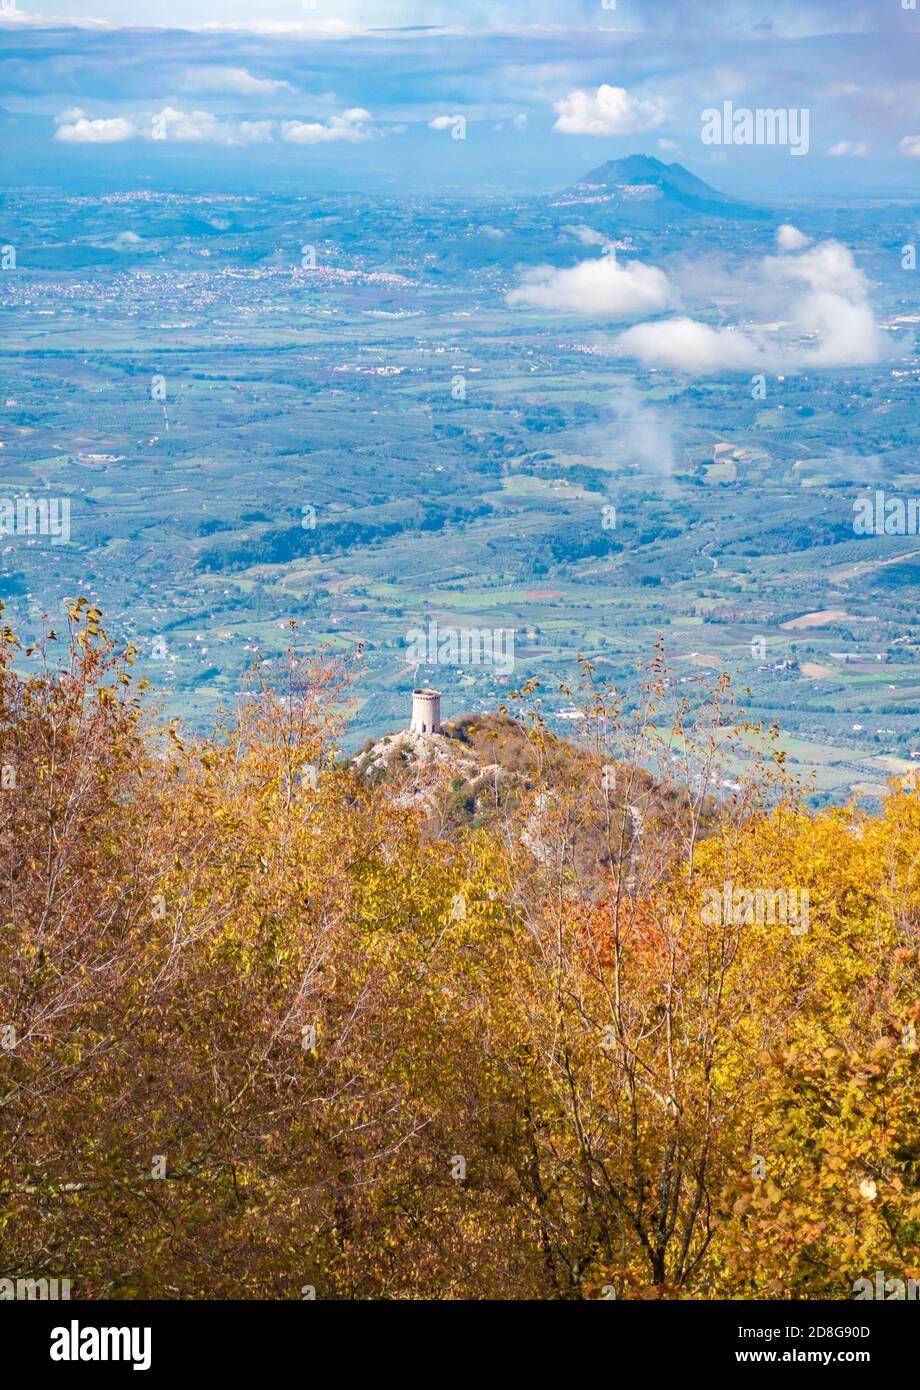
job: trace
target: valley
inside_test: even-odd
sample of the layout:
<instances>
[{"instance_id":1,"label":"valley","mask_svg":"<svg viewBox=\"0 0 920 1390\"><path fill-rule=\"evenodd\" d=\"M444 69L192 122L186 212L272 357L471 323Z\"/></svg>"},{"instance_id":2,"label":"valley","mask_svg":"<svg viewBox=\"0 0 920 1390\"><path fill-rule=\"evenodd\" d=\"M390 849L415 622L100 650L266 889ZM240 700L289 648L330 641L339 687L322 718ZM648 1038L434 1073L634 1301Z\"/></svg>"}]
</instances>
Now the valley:
<instances>
[{"instance_id":1,"label":"valley","mask_svg":"<svg viewBox=\"0 0 920 1390\"><path fill-rule=\"evenodd\" d=\"M815 801L877 794L917 758L919 536L856 534L854 502L877 488L908 497L920 491L916 277L901 267L900 247L917 213L898 205L795 212L808 236L841 238L866 274L890 350L881 364L834 370L684 373L634 362L617 351L615 318L508 302L535 267L581 265L589 254L663 266L689 304L695 278L770 252L779 214L681 192L659 161L621 160L557 197L499 201L157 194L5 196L2 238L17 247L17 268L0 276L4 337L0 410L3 496L70 499L72 539L63 545L41 536L2 536L0 595L20 630L31 633L79 592L101 604L110 629L139 646L139 667L164 694L167 711L201 729L251 685L251 669L284 651L295 618L300 640L353 656L352 742L401 728L407 693L418 680L438 683L451 716L496 709L512 688L536 676L548 718L575 731L562 683L576 678L579 654L629 695L636 665L662 638L675 683L703 672L730 671L755 721L781 721L789 763L814 780ZM407 632L432 620L453 627L514 630L515 662L511 674L485 664L418 669L407 662ZM739 289L719 313L744 313Z\"/></svg>"}]
</instances>

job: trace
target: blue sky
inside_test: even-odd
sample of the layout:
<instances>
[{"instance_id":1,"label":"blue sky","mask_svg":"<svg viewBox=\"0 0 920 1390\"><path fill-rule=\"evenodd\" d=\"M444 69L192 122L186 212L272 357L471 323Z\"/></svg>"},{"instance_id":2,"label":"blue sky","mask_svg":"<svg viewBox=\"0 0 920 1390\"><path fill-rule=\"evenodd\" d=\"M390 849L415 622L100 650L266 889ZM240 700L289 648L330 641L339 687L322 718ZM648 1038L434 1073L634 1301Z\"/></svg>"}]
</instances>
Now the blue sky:
<instances>
[{"instance_id":1,"label":"blue sky","mask_svg":"<svg viewBox=\"0 0 920 1390\"><path fill-rule=\"evenodd\" d=\"M0 90L11 179L20 182L114 181L122 186L130 172L160 181L255 184L285 179L314 186L411 188L518 193L564 185L603 160L638 151L681 162L717 186L744 195L916 194L920 186L920 11L911 0L615 0L471 0L465 4L435 0L219 0L37 0L11 14L0 11ZM737 107L808 110L809 144L806 157L791 157L789 149L703 144L701 112L729 100Z\"/></svg>"}]
</instances>

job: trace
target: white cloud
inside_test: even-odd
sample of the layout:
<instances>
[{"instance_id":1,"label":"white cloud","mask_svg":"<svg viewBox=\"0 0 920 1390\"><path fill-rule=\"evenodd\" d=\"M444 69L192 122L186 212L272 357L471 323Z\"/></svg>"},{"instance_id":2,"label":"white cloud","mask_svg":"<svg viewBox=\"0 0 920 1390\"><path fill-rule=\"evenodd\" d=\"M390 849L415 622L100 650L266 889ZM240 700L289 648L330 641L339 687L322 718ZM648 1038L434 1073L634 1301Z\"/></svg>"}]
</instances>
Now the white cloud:
<instances>
[{"instance_id":1,"label":"white cloud","mask_svg":"<svg viewBox=\"0 0 920 1390\"><path fill-rule=\"evenodd\" d=\"M527 271L518 287L508 293L506 303L608 318L630 318L660 311L674 303L674 290L666 275L658 268L633 261L620 265L612 255L583 261L570 268L560 270L546 264Z\"/></svg>"},{"instance_id":2,"label":"white cloud","mask_svg":"<svg viewBox=\"0 0 920 1390\"><path fill-rule=\"evenodd\" d=\"M282 121L282 138L287 142L297 144L322 144L337 141L356 143L370 138L378 132L366 124L371 120L370 113L362 108L352 108L337 116L331 116L326 123L312 122L306 123L294 120Z\"/></svg>"},{"instance_id":3,"label":"white cloud","mask_svg":"<svg viewBox=\"0 0 920 1390\"><path fill-rule=\"evenodd\" d=\"M71 121L58 117L58 125L54 139L71 143L117 143L134 138L138 135L138 131L131 121L121 117L94 119L89 119L82 115Z\"/></svg>"},{"instance_id":4,"label":"white cloud","mask_svg":"<svg viewBox=\"0 0 920 1390\"><path fill-rule=\"evenodd\" d=\"M864 274L856 265L850 250L840 242L829 240L820 243L800 255L787 255L765 258L763 264L767 276L776 281L806 285L816 292L840 293L855 301L867 299L869 284Z\"/></svg>"},{"instance_id":5,"label":"white cloud","mask_svg":"<svg viewBox=\"0 0 920 1390\"><path fill-rule=\"evenodd\" d=\"M129 117L90 118L77 107L61 113L55 118L57 128L55 139L71 143L115 143L136 139L185 143L205 143L235 146L271 142L274 137L274 121L238 121L221 118L207 111L186 111L168 106L157 112Z\"/></svg>"},{"instance_id":6,"label":"white cloud","mask_svg":"<svg viewBox=\"0 0 920 1390\"><path fill-rule=\"evenodd\" d=\"M602 442L610 450L610 433L615 437L617 454L622 461L630 465L637 465L645 473L673 476L676 460L670 420L645 403L641 394L632 382L619 385L611 404L617 419L616 431L607 432L608 438Z\"/></svg>"},{"instance_id":7,"label":"white cloud","mask_svg":"<svg viewBox=\"0 0 920 1390\"><path fill-rule=\"evenodd\" d=\"M619 336L616 346L618 353L638 357L643 363L693 373L721 370L782 370L848 366L876 362L885 354L885 338L877 325L869 298L869 282L856 265L850 250L838 242L828 240L800 253L764 258L760 273L766 289L779 286L788 289L781 310L785 323L782 339L769 330L717 327L685 317L636 325Z\"/></svg>"},{"instance_id":8,"label":"white cloud","mask_svg":"<svg viewBox=\"0 0 920 1390\"><path fill-rule=\"evenodd\" d=\"M849 157L864 158L868 156L869 152L868 144L864 142L840 141L828 149L828 155L834 157Z\"/></svg>"},{"instance_id":9,"label":"white cloud","mask_svg":"<svg viewBox=\"0 0 920 1390\"><path fill-rule=\"evenodd\" d=\"M567 224L560 228L561 232L573 237L585 246L603 246L610 245L610 239L605 235L583 224Z\"/></svg>"},{"instance_id":10,"label":"white cloud","mask_svg":"<svg viewBox=\"0 0 920 1390\"><path fill-rule=\"evenodd\" d=\"M273 137L273 123L269 121L239 122L219 117L209 112L198 110L189 112L170 107L165 107L151 118L150 133L151 138L183 143L208 143L230 145L244 145L270 142Z\"/></svg>"},{"instance_id":11,"label":"white cloud","mask_svg":"<svg viewBox=\"0 0 920 1390\"><path fill-rule=\"evenodd\" d=\"M202 111L187 112L180 109L167 106L153 116L152 120L155 137L181 142L218 141L224 131L225 124L214 114Z\"/></svg>"},{"instance_id":12,"label":"white cloud","mask_svg":"<svg viewBox=\"0 0 920 1390\"><path fill-rule=\"evenodd\" d=\"M462 117L447 115L441 115L434 118L428 122L428 128L434 130L441 130L449 128L455 121L463 119Z\"/></svg>"},{"instance_id":13,"label":"white cloud","mask_svg":"<svg viewBox=\"0 0 920 1390\"><path fill-rule=\"evenodd\" d=\"M913 158L920 158L920 135L914 135L910 136L906 136L899 142L899 150L902 156Z\"/></svg>"},{"instance_id":14,"label":"white cloud","mask_svg":"<svg viewBox=\"0 0 920 1390\"><path fill-rule=\"evenodd\" d=\"M825 292L810 295L797 306L794 319L803 333L818 335L817 347L804 349L798 356L802 366L839 367L877 362L884 354L885 340L878 326L870 302L851 302L845 296Z\"/></svg>"},{"instance_id":15,"label":"white cloud","mask_svg":"<svg viewBox=\"0 0 920 1390\"><path fill-rule=\"evenodd\" d=\"M792 305L792 322L804 333L818 337L818 346L806 349L808 362L822 366L840 366L877 361L884 352L884 338L875 320L869 297L869 281L857 266L849 249L839 242L830 239L797 256L767 257L764 263L766 274L781 282L805 285L809 291Z\"/></svg>"},{"instance_id":16,"label":"white cloud","mask_svg":"<svg viewBox=\"0 0 920 1390\"><path fill-rule=\"evenodd\" d=\"M786 251L794 251L802 249L810 243L811 238L791 224L784 224L779 227L776 237L777 243L780 249Z\"/></svg>"},{"instance_id":17,"label":"white cloud","mask_svg":"<svg viewBox=\"0 0 920 1390\"><path fill-rule=\"evenodd\" d=\"M512 123L515 129L519 131L522 131L526 129L528 122L528 116L524 113L519 113L514 116Z\"/></svg>"},{"instance_id":18,"label":"white cloud","mask_svg":"<svg viewBox=\"0 0 920 1390\"><path fill-rule=\"evenodd\" d=\"M240 146L272 142L279 127L274 120L236 120L200 110L188 111L168 106L157 112L134 116L90 119L77 107L56 116L56 139L73 143L111 143L134 139ZM280 137L286 142L296 144L320 144L335 141L360 142L379 133L370 124L371 114L363 108L352 108L331 117L324 123L287 120L280 122Z\"/></svg>"},{"instance_id":19,"label":"white cloud","mask_svg":"<svg viewBox=\"0 0 920 1390\"><path fill-rule=\"evenodd\" d=\"M216 65L187 68L182 81L186 90L260 96L268 96L294 90L290 82L257 77L244 68Z\"/></svg>"},{"instance_id":20,"label":"white cloud","mask_svg":"<svg viewBox=\"0 0 920 1390\"><path fill-rule=\"evenodd\" d=\"M744 333L732 329L718 328L683 316L659 322L639 324L623 333L618 340L618 347L625 355L634 356L647 365L654 365L692 373L703 373L724 368L746 370L759 364L761 354L758 345Z\"/></svg>"},{"instance_id":21,"label":"white cloud","mask_svg":"<svg viewBox=\"0 0 920 1390\"><path fill-rule=\"evenodd\" d=\"M611 136L633 133L650 129L663 123L667 116L662 104L657 98L638 98L624 88L603 84L593 93L579 89L553 104L558 117L553 129L565 134Z\"/></svg>"},{"instance_id":22,"label":"white cloud","mask_svg":"<svg viewBox=\"0 0 920 1390\"><path fill-rule=\"evenodd\" d=\"M96 30L107 30L115 27L107 21L99 19L61 16L37 15L18 9L13 1L13 8L7 8L5 4L0 7L0 24L40 29L49 28L72 28Z\"/></svg>"},{"instance_id":23,"label":"white cloud","mask_svg":"<svg viewBox=\"0 0 920 1390\"><path fill-rule=\"evenodd\" d=\"M269 120L240 122L237 131L237 138L227 142L235 144L270 143L274 138L274 122Z\"/></svg>"},{"instance_id":24,"label":"white cloud","mask_svg":"<svg viewBox=\"0 0 920 1390\"><path fill-rule=\"evenodd\" d=\"M367 26L342 19L314 19L305 21L256 21L248 23L214 22L183 25L191 33L265 36L270 38L295 39L340 40L352 38L368 32ZM394 30L390 36L397 38L400 31ZM378 33L378 25L374 24L373 33Z\"/></svg>"}]
</instances>

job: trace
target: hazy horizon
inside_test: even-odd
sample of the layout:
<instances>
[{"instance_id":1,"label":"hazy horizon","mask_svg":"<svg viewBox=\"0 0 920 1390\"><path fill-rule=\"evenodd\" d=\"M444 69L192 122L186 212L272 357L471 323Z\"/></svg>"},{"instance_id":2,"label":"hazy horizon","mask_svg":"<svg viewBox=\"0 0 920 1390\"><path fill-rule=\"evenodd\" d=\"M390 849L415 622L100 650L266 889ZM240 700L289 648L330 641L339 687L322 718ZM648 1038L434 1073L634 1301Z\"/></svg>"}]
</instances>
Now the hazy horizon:
<instances>
[{"instance_id":1,"label":"hazy horizon","mask_svg":"<svg viewBox=\"0 0 920 1390\"><path fill-rule=\"evenodd\" d=\"M47 7L0 11L0 80L5 179L9 185L104 186L139 185L217 188L455 192L522 195L561 189L602 160L639 152L678 162L734 196L795 200L821 195L907 197L916 189L920 154L919 12L903 3L811 3L764 6L757 0L710 5L622 0L545 0L521 9L497 0L463 7L389 0L270 0L255 20L246 4L164 4L151 16L145 4L48 0ZM701 139L701 112L726 101L751 109L806 109L810 114L808 159L781 147L728 145L709 149ZM464 137L455 139L450 121L464 121Z\"/></svg>"}]
</instances>

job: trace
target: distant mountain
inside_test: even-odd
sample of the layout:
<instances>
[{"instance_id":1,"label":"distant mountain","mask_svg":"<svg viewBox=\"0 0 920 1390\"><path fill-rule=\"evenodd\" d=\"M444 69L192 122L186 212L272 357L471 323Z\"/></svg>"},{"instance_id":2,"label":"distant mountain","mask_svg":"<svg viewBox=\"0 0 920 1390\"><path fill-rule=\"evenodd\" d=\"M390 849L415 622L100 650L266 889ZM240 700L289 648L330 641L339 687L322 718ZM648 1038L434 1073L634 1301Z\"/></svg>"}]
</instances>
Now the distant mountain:
<instances>
[{"instance_id":1,"label":"distant mountain","mask_svg":"<svg viewBox=\"0 0 920 1390\"><path fill-rule=\"evenodd\" d=\"M720 218L758 218L768 214L751 205L733 200L691 173L679 163L667 165L652 156L632 155L625 158L608 161L587 174L555 201L555 206L590 205L601 210L609 207L621 220L624 215L631 220L658 223L673 215L695 214Z\"/></svg>"}]
</instances>

